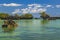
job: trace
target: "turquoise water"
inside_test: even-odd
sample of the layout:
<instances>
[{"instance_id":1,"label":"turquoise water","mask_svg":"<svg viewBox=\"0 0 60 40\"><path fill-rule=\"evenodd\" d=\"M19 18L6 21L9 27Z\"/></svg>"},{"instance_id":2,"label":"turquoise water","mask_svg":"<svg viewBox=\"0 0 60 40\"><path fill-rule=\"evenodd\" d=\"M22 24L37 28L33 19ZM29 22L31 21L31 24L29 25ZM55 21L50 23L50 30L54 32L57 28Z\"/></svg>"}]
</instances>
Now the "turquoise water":
<instances>
[{"instance_id":1,"label":"turquoise water","mask_svg":"<svg viewBox=\"0 0 60 40\"><path fill-rule=\"evenodd\" d=\"M2 29L3 20L0 20L0 40L60 40L60 20L48 20L50 21L46 20L37 19L33 19L31 20L16 20L14 21L18 24L18 28L17 26L12 32L4 32L3 27Z\"/></svg>"}]
</instances>

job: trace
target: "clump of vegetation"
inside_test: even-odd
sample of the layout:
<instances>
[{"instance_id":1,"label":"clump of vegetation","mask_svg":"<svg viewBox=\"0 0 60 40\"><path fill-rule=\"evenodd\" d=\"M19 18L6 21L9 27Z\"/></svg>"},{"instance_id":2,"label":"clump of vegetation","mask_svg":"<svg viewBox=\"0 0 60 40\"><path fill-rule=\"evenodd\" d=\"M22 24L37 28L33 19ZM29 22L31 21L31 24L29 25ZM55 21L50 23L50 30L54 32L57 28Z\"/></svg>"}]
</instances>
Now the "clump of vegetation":
<instances>
[{"instance_id":1,"label":"clump of vegetation","mask_svg":"<svg viewBox=\"0 0 60 40\"><path fill-rule=\"evenodd\" d=\"M32 19L33 18L32 14L24 14L19 17L22 19Z\"/></svg>"},{"instance_id":2,"label":"clump of vegetation","mask_svg":"<svg viewBox=\"0 0 60 40\"><path fill-rule=\"evenodd\" d=\"M9 15L10 14L4 13L0 13L0 19L6 19Z\"/></svg>"},{"instance_id":3,"label":"clump of vegetation","mask_svg":"<svg viewBox=\"0 0 60 40\"><path fill-rule=\"evenodd\" d=\"M21 19L32 19L33 18L32 14L22 14L21 16L17 14L14 14L14 16L12 15L10 15L6 13L0 13L0 19L12 19L16 20Z\"/></svg>"},{"instance_id":4,"label":"clump of vegetation","mask_svg":"<svg viewBox=\"0 0 60 40\"><path fill-rule=\"evenodd\" d=\"M49 15L48 15L44 12L41 13L41 18L46 19L50 17Z\"/></svg>"}]
</instances>

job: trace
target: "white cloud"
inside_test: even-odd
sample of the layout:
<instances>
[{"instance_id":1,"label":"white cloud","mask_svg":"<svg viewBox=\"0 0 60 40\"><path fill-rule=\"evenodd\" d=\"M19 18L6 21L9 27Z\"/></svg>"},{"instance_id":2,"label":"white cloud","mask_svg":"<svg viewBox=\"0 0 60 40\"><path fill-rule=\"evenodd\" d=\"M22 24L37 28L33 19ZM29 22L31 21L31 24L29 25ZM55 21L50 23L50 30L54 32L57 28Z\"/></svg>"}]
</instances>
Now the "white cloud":
<instances>
[{"instance_id":1,"label":"white cloud","mask_svg":"<svg viewBox=\"0 0 60 40\"><path fill-rule=\"evenodd\" d=\"M45 7L52 7L52 5L48 5Z\"/></svg>"},{"instance_id":2,"label":"white cloud","mask_svg":"<svg viewBox=\"0 0 60 40\"><path fill-rule=\"evenodd\" d=\"M22 6L22 4L11 3L9 4L3 3L5 4L0 4L0 6Z\"/></svg>"},{"instance_id":3,"label":"white cloud","mask_svg":"<svg viewBox=\"0 0 60 40\"><path fill-rule=\"evenodd\" d=\"M48 9L43 8L41 8L37 10L39 11L37 12L44 12Z\"/></svg>"},{"instance_id":4,"label":"white cloud","mask_svg":"<svg viewBox=\"0 0 60 40\"><path fill-rule=\"evenodd\" d=\"M42 5L38 4L28 4L29 7L34 7L32 6L39 7L44 7Z\"/></svg>"},{"instance_id":5,"label":"white cloud","mask_svg":"<svg viewBox=\"0 0 60 40\"><path fill-rule=\"evenodd\" d=\"M26 8L24 9L19 10L24 14L27 13L29 13L28 10L28 8Z\"/></svg>"},{"instance_id":6,"label":"white cloud","mask_svg":"<svg viewBox=\"0 0 60 40\"><path fill-rule=\"evenodd\" d=\"M56 5L57 8L60 8L60 5Z\"/></svg>"},{"instance_id":7,"label":"white cloud","mask_svg":"<svg viewBox=\"0 0 60 40\"><path fill-rule=\"evenodd\" d=\"M54 8L54 6L52 5L47 5L43 6L45 5L35 4L28 4L26 8L18 9L16 9L13 13L12 11L13 14L18 13L24 13L22 14L29 13L39 13L45 11L43 12L47 11L47 8Z\"/></svg>"},{"instance_id":8,"label":"white cloud","mask_svg":"<svg viewBox=\"0 0 60 40\"><path fill-rule=\"evenodd\" d=\"M15 9L17 10L13 10L15 11L11 13L14 14L21 13L20 9Z\"/></svg>"},{"instance_id":9,"label":"white cloud","mask_svg":"<svg viewBox=\"0 0 60 40\"><path fill-rule=\"evenodd\" d=\"M28 4L28 8L30 9L27 9L31 11L28 13L40 13L42 11L46 11L46 9L41 7L45 7L43 5L39 4Z\"/></svg>"},{"instance_id":10,"label":"white cloud","mask_svg":"<svg viewBox=\"0 0 60 40\"><path fill-rule=\"evenodd\" d=\"M41 7L45 8L43 7L48 8L54 8L54 6L52 5L48 5L50 4L43 6L45 5L37 4L28 4L29 7L34 7L43 8Z\"/></svg>"},{"instance_id":11,"label":"white cloud","mask_svg":"<svg viewBox=\"0 0 60 40\"><path fill-rule=\"evenodd\" d=\"M34 9L29 12L32 13L39 13L45 11L46 11L46 9L40 8L38 9Z\"/></svg>"},{"instance_id":12,"label":"white cloud","mask_svg":"<svg viewBox=\"0 0 60 40\"><path fill-rule=\"evenodd\" d=\"M39 4L34 4L34 7L33 4L28 6L27 8L20 9L18 12L17 9L13 13L22 13L25 14L25 13L40 13L40 12L46 11L48 9L42 8L41 6L39 6ZM33 7L32 7L33 6Z\"/></svg>"}]
</instances>

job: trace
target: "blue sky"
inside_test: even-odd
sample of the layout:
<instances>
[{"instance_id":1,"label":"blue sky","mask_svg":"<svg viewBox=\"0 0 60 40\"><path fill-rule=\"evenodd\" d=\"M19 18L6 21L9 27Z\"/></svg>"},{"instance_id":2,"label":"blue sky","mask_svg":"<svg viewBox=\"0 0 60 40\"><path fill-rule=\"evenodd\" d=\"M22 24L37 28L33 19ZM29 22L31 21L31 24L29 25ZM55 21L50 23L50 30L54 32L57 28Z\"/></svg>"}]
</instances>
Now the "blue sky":
<instances>
[{"instance_id":1,"label":"blue sky","mask_svg":"<svg viewBox=\"0 0 60 40\"><path fill-rule=\"evenodd\" d=\"M15 13L20 14L30 13L33 14L34 17L39 17L40 16L39 13L44 11L51 16L60 16L60 0L0 0L0 12L2 12L12 14L17 14Z\"/></svg>"}]
</instances>

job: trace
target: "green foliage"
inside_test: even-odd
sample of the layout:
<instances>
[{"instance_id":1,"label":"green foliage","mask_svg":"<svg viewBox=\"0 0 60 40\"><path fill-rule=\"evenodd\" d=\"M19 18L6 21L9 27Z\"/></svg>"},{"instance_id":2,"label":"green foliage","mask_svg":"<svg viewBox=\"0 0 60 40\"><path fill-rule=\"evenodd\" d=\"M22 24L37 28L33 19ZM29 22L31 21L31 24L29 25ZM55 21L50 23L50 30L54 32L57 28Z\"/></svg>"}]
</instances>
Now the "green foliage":
<instances>
[{"instance_id":1,"label":"green foliage","mask_svg":"<svg viewBox=\"0 0 60 40\"><path fill-rule=\"evenodd\" d=\"M32 14L24 14L20 17L22 18L27 19L32 19L33 18Z\"/></svg>"},{"instance_id":2,"label":"green foliage","mask_svg":"<svg viewBox=\"0 0 60 40\"><path fill-rule=\"evenodd\" d=\"M7 18L9 15L6 13L0 13L0 18L3 19Z\"/></svg>"},{"instance_id":3,"label":"green foliage","mask_svg":"<svg viewBox=\"0 0 60 40\"><path fill-rule=\"evenodd\" d=\"M21 15L16 14L13 16L14 15L10 15L6 13L0 13L0 19L32 19L33 18L32 14L26 13L28 14L24 14L20 16Z\"/></svg>"},{"instance_id":4,"label":"green foliage","mask_svg":"<svg viewBox=\"0 0 60 40\"><path fill-rule=\"evenodd\" d=\"M50 17L49 15L44 12L41 13L41 18L46 19Z\"/></svg>"}]
</instances>

